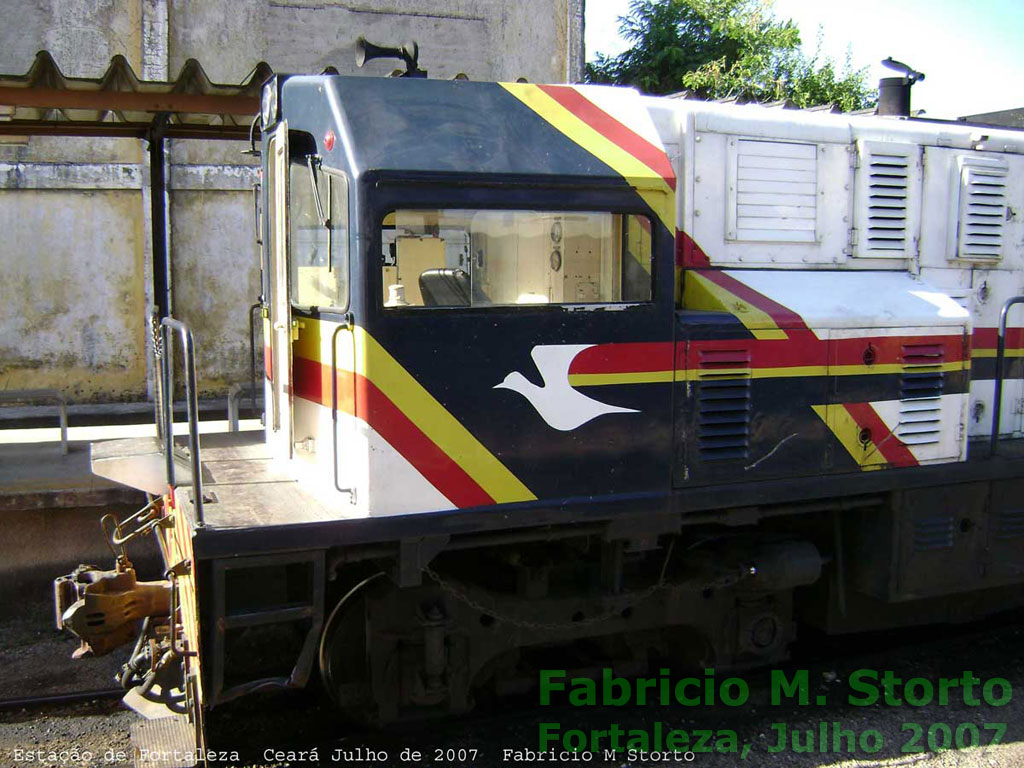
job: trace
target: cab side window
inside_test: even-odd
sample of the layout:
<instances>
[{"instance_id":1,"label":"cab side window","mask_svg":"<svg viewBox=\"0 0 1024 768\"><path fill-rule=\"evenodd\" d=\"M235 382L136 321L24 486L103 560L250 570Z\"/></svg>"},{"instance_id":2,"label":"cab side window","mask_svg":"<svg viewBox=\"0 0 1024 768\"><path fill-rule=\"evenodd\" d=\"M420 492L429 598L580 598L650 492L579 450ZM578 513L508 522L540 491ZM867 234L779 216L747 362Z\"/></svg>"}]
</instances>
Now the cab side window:
<instances>
[{"instance_id":1,"label":"cab side window","mask_svg":"<svg viewBox=\"0 0 1024 768\"><path fill-rule=\"evenodd\" d=\"M289 277L291 302L295 307L347 309L349 300L349 282L348 183L345 175L312 165L299 158L291 162L289 177Z\"/></svg>"},{"instance_id":2,"label":"cab side window","mask_svg":"<svg viewBox=\"0 0 1024 768\"><path fill-rule=\"evenodd\" d=\"M650 222L645 216L603 212L438 209L434 210L398 210L388 215L382 223L384 307L391 308L406 306L469 307L502 305L620 303L646 302L652 299L652 247Z\"/></svg>"}]
</instances>

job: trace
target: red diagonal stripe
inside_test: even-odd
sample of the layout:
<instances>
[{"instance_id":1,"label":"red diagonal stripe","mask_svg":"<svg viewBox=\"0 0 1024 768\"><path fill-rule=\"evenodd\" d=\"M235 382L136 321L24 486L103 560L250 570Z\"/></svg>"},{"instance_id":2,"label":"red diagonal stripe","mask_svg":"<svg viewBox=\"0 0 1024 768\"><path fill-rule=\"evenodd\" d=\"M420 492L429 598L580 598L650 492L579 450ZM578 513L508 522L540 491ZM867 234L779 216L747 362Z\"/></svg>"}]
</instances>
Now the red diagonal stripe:
<instances>
[{"instance_id":1,"label":"red diagonal stripe","mask_svg":"<svg viewBox=\"0 0 1024 768\"><path fill-rule=\"evenodd\" d=\"M847 403L843 405L858 425L871 431L871 439L878 450L891 466L913 466L919 463L907 446L894 435L878 415L870 403Z\"/></svg>"},{"instance_id":2,"label":"red diagonal stripe","mask_svg":"<svg viewBox=\"0 0 1024 768\"><path fill-rule=\"evenodd\" d=\"M588 125L642 162L663 178L674 192L676 188L676 178L670 162L664 150L656 146L599 108L575 89L567 86L539 85L540 89Z\"/></svg>"},{"instance_id":3,"label":"red diagonal stripe","mask_svg":"<svg viewBox=\"0 0 1024 768\"><path fill-rule=\"evenodd\" d=\"M342 371L337 373L338 410L358 417L368 424L399 453L411 463L425 478L458 508L495 504L493 500L470 475L411 421L373 382L358 374ZM331 368L316 361L293 356L295 391L297 396L323 406L332 407Z\"/></svg>"},{"instance_id":4,"label":"red diagonal stripe","mask_svg":"<svg viewBox=\"0 0 1024 768\"><path fill-rule=\"evenodd\" d=\"M780 328L787 328L808 329L803 320L798 314L723 272L714 270L701 271L699 274L769 315Z\"/></svg>"},{"instance_id":5,"label":"red diagonal stripe","mask_svg":"<svg viewBox=\"0 0 1024 768\"><path fill-rule=\"evenodd\" d=\"M710 268L712 265L709 258L696 242L686 232L676 229L676 239L675 264L677 268Z\"/></svg>"}]
</instances>

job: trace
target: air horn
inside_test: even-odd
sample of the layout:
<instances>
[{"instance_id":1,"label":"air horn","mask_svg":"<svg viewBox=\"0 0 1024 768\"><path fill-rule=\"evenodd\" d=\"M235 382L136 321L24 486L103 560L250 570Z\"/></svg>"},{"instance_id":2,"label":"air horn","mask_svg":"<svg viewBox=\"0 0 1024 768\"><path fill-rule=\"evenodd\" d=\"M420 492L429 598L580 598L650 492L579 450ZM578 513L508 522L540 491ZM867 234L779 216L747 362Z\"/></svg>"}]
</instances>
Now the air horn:
<instances>
[{"instance_id":1,"label":"air horn","mask_svg":"<svg viewBox=\"0 0 1024 768\"><path fill-rule=\"evenodd\" d=\"M418 68L418 44L414 41L408 42L399 47L389 47L377 45L367 41L364 37L360 36L356 42L356 66L362 68L367 61L379 58L390 58L401 59L406 64L406 71L397 75L401 77L412 77L427 78L427 72Z\"/></svg>"}]
</instances>

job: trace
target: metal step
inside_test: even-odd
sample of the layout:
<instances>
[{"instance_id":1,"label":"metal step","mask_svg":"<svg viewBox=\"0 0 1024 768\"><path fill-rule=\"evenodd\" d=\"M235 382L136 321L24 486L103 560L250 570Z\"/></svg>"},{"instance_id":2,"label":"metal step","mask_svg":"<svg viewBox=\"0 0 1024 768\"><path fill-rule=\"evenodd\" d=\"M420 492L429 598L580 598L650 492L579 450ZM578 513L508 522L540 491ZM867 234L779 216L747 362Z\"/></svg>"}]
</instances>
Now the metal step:
<instances>
[{"instance_id":1,"label":"metal step","mask_svg":"<svg viewBox=\"0 0 1024 768\"><path fill-rule=\"evenodd\" d=\"M131 726L131 739L134 750L135 768L192 768L200 763L196 742L195 727L185 715L136 722Z\"/></svg>"}]
</instances>

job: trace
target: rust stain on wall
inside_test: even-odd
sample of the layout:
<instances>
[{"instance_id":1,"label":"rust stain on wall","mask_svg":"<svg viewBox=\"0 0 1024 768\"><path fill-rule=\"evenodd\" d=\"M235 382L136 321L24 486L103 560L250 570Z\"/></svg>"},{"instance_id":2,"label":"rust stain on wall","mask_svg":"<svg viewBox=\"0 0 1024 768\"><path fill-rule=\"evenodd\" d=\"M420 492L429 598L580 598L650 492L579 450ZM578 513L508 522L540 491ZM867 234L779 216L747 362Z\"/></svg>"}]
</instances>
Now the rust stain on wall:
<instances>
[{"instance_id":1,"label":"rust stain on wall","mask_svg":"<svg viewBox=\"0 0 1024 768\"><path fill-rule=\"evenodd\" d=\"M144 335L145 299L142 253L141 197L137 190L87 191L39 190L0 191L0 229L5 235L5 280L0 281L0 389L56 388L74 401L138 399L146 394L146 376Z\"/></svg>"}]
</instances>

